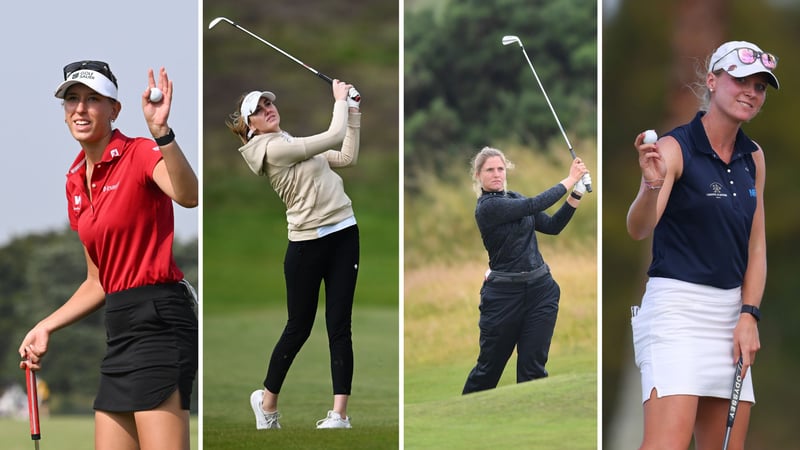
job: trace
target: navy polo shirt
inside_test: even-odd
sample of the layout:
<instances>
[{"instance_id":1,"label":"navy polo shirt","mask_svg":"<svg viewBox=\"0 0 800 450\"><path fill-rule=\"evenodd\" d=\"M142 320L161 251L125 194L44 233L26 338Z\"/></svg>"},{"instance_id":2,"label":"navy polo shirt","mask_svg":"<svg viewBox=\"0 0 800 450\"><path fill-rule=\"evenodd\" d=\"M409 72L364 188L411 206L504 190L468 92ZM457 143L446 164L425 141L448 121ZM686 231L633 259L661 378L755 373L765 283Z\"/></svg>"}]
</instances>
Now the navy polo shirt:
<instances>
[{"instance_id":1,"label":"navy polo shirt","mask_svg":"<svg viewBox=\"0 0 800 450\"><path fill-rule=\"evenodd\" d=\"M752 154L758 147L739 129L735 140L733 154L729 165L722 161L713 150L700 120L704 113L700 111L690 123L676 128L666 134L675 138L680 145L683 157L683 174L674 185L664 212L654 231L653 246L653 259L648 272L649 277L666 277L726 289L741 286L747 265L749 238L757 200L755 181L756 172Z\"/></svg>"}]
</instances>

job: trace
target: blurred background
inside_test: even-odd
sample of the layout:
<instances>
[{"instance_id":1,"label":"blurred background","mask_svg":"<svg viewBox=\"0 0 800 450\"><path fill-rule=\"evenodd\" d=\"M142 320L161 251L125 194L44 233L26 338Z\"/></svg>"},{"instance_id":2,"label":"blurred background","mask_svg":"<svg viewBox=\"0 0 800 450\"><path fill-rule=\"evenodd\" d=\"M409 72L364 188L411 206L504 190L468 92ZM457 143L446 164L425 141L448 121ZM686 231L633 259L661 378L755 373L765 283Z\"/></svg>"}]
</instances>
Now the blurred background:
<instances>
[{"instance_id":1,"label":"blurred background","mask_svg":"<svg viewBox=\"0 0 800 450\"><path fill-rule=\"evenodd\" d=\"M633 141L638 132L652 128L660 135L692 119L700 104L688 86L694 82L697 65L704 69L708 57L722 43L729 40L748 40L779 57L776 73L782 90L769 89L761 113L741 128L764 148L767 164L765 198L769 271L762 305L763 319L759 326L762 347L753 369L757 404L753 409L747 449L800 448L800 437L796 432L797 414L793 407L800 399L800 389L793 381L800 364L800 331L795 323L798 316L796 238L800 222L800 211L793 207L797 190L795 169L800 161L792 131L796 123L796 81L800 76L800 64L795 57L800 39L800 4L794 1L758 0L748 2L675 0L640 2L629 0L604 0L602 38L602 168L604 183L602 214L602 334L603 436L604 448L619 449L636 448L641 442L642 414L639 372L633 361L630 325L630 306L641 302L652 240L632 241L625 229L626 212L638 189L640 177Z\"/></svg>"},{"instance_id":2,"label":"blurred background","mask_svg":"<svg viewBox=\"0 0 800 450\"><path fill-rule=\"evenodd\" d=\"M489 440L498 448L596 449L597 445L597 195L588 193L569 225L559 236L538 235L540 249L562 291L559 315L551 348L548 379L515 385L516 354L508 363L498 389L462 397L463 384L478 355L479 291L488 260L474 218L476 196L472 189L470 159L485 145L502 149L517 167L508 173L508 189L533 197L566 177L571 159L566 143L519 45L502 46L503 35L518 35L578 155L586 161L597 189L603 183L597 169L597 3L593 0L510 0L489 2L478 0L406 0L404 14L403 256L404 406L405 449L485 448Z\"/></svg>"},{"instance_id":3,"label":"blurred background","mask_svg":"<svg viewBox=\"0 0 800 450\"><path fill-rule=\"evenodd\" d=\"M399 436L399 207L399 14L396 0L355 3L345 1L299 0L283 2L205 0L203 4L202 36L203 54L203 322L204 448L230 448L232 435L241 448L317 448L397 448ZM352 202L361 236L361 257L353 316L355 364L352 399L347 409L353 424L352 434L318 433L313 424L333 406L324 309L318 311L314 331L293 364L281 394L282 433L257 433L248 400L251 391L262 388L268 359L286 321L286 307L283 262L287 244L286 208L266 178L253 175L238 151L241 141L223 123L237 108L239 97L254 89L274 91L282 129L295 136L308 136L328 129L334 102L330 85L274 49L224 21L208 30L210 21L224 16L322 73L353 84L361 92L361 138L358 165L337 171ZM321 293L320 308L326 301Z\"/></svg>"}]
</instances>

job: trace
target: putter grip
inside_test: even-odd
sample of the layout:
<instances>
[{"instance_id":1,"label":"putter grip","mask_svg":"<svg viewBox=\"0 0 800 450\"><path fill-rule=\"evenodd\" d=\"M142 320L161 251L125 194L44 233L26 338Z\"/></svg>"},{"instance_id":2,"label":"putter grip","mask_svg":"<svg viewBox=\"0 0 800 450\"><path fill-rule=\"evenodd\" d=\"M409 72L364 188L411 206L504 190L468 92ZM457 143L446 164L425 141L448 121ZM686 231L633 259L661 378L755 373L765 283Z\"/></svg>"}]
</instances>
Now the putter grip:
<instances>
[{"instance_id":1,"label":"putter grip","mask_svg":"<svg viewBox=\"0 0 800 450\"><path fill-rule=\"evenodd\" d=\"M39 422L38 397L36 378L35 372L30 369L30 367L26 367L26 387L28 399L28 409L30 426L31 438L33 440L39 440L41 437Z\"/></svg>"},{"instance_id":2,"label":"putter grip","mask_svg":"<svg viewBox=\"0 0 800 450\"><path fill-rule=\"evenodd\" d=\"M737 363L732 388L730 406L728 412L727 422L726 424L728 428L732 428L738 407L742 384L743 359L740 357Z\"/></svg>"}]
</instances>

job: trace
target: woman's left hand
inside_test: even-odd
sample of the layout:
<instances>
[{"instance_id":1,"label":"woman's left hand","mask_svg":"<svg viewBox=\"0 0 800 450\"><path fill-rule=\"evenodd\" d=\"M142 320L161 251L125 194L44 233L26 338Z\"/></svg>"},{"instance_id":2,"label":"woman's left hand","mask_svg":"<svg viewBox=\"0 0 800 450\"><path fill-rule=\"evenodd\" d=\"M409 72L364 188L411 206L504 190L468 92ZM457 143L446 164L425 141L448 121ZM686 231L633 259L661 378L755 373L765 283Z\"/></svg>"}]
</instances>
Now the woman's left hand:
<instances>
[{"instance_id":1,"label":"woman's left hand","mask_svg":"<svg viewBox=\"0 0 800 450\"><path fill-rule=\"evenodd\" d=\"M169 133L169 127L167 123L170 111L173 88L173 84L168 78L166 70L162 67L159 72L158 86L156 84L152 68L148 70L148 86L142 95L142 108L146 122L151 134L154 138L164 136ZM156 87L159 88L163 94L162 99L156 102L151 102L150 99L151 90Z\"/></svg>"},{"instance_id":2,"label":"woman's left hand","mask_svg":"<svg viewBox=\"0 0 800 450\"><path fill-rule=\"evenodd\" d=\"M352 85L334 78L332 85L333 96L335 100L347 100L349 91Z\"/></svg>"},{"instance_id":3,"label":"woman's left hand","mask_svg":"<svg viewBox=\"0 0 800 450\"><path fill-rule=\"evenodd\" d=\"M738 362L739 357L742 357L743 367L742 376L745 376L749 368L754 362L756 354L760 348L760 339L756 319L749 314L744 313L739 315L739 320L734 330L733 340L734 344L734 363Z\"/></svg>"}]
</instances>

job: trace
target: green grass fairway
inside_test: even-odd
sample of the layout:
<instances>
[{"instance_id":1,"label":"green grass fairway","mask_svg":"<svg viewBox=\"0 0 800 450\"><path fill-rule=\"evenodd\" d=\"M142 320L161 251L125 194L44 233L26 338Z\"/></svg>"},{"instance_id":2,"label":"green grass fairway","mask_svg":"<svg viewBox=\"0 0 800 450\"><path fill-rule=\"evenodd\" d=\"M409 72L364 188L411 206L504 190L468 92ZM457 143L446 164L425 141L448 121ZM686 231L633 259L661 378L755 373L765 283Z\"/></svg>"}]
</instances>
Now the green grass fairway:
<instances>
[{"instance_id":1,"label":"green grass fairway","mask_svg":"<svg viewBox=\"0 0 800 450\"><path fill-rule=\"evenodd\" d=\"M40 448L48 450L88 450L94 448L94 420L92 415L78 416L40 416L41 439ZM29 423L27 417L21 420L9 419L0 419L0 450L30 450L34 448L34 443L30 437ZM190 424L191 428L191 450L198 450L198 421L196 416L192 416Z\"/></svg>"},{"instance_id":2,"label":"green grass fairway","mask_svg":"<svg viewBox=\"0 0 800 450\"><path fill-rule=\"evenodd\" d=\"M462 396L461 391L478 355L478 314L479 291L485 266L480 262L446 265L431 265L416 269L406 269L404 281L404 450L475 449L520 449L577 450L597 448L597 403L596 276L596 256L588 249L584 252L548 252L548 262L562 290L558 318L547 365L548 378L516 385L516 354L511 355L497 389Z\"/></svg>"},{"instance_id":3,"label":"green grass fairway","mask_svg":"<svg viewBox=\"0 0 800 450\"><path fill-rule=\"evenodd\" d=\"M597 445L596 416L597 378L594 358L585 355L576 357L564 356L548 365L549 378L513 385L515 357L510 361L499 388L464 396L459 394L471 366L469 362L460 366L433 367L405 374L404 446L405 450L422 449L500 449L523 448L557 450L595 449Z\"/></svg>"},{"instance_id":4,"label":"green grass fairway","mask_svg":"<svg viewBox=\"0 0 800 450\"><path fill-rule=\"evenodd\" d=\"M282 389L279 406L282 430L257 431L248 396L253 390L261 388L270 354L283 328L286 313L284 307L271 306L259 309L204 316L203 359L203 446L204 450L269 448L284 449L397 449L399 444L398 366L398 317L396 307L360 306L356 303L353 315L353 334L355 361L353 391L348 410L354 428L350 430L316 430L315 424L332 406L332 398L327 338L324 326L324 310L320 310L311 336L295 360Z\"/></svg>"}]
</instances>

